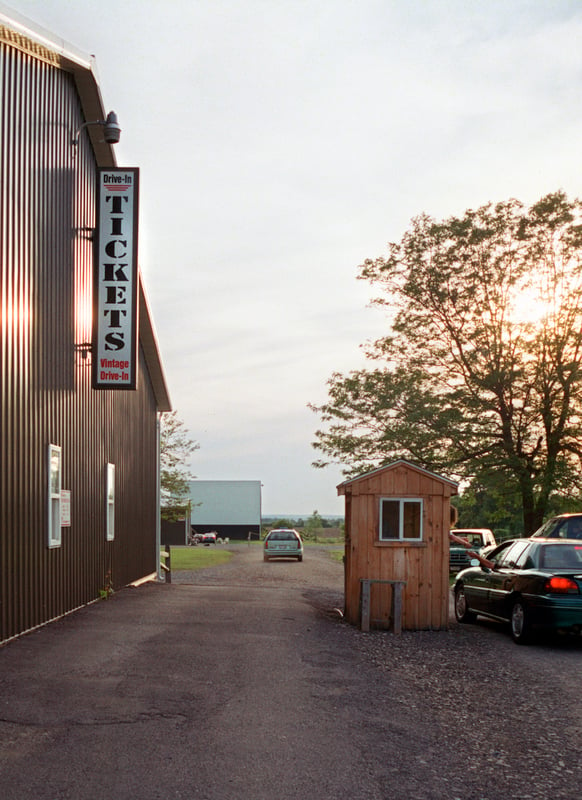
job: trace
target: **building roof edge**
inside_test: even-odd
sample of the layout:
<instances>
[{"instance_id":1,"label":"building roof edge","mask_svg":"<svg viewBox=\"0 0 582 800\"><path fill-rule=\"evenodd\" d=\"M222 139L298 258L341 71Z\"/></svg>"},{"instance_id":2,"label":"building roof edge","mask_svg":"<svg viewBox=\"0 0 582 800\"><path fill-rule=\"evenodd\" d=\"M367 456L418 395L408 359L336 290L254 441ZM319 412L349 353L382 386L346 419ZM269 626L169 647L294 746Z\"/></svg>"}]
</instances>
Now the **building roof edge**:
<instances>
[{"instance_id":1,"label":"building roof edge","mask_svg":"<svg viewBox=\"0 0 582 800\"><path fill-rule=\"evenodd\" d=\"M338 493L343 488L358 481L367 479L376 474L402 466L409 468L447 484L458 490L459 483L429 470L405 459L400 458L390 463L354 477L346 480L336 486Z\"/></svg>"},{"instance_id":2,"label":"building roof edge","mask_svg":"<svg viewBox=\"0 0 582 800\"><path fill-rule=\"evenodd\" d=\"M87 121L105 119L105 110L96 73L94 57L85 54L56 35L33 22L0 1L0 41L72 74L74 78L84 116ZM172 409L149 305L140 274L139 285L139 337L145 356L158 410L163 413ZM88 126L88 132L97 165L108 168L118 166L113 146L104 141L99 126Z\"/></svg>"}]
</instances>

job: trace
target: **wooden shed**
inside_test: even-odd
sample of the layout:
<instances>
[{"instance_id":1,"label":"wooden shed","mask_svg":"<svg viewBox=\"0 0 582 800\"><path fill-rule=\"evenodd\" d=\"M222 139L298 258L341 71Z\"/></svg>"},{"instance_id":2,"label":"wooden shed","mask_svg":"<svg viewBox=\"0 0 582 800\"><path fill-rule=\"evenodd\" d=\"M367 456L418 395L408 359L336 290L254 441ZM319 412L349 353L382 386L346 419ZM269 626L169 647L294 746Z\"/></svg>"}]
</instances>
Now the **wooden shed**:
<instances>
[{"instance_id":1,"label":"wooden shed","mask_svg":"<svg viewBox=\"0 0 582 800\"><path fill-rule=\"evenodd\" d=\"M450 498L458 492L456 483L406 461L400 460L386 466L344 482L337 487L338 494L345 496L345 611L347 620L353 624L362 624L362 597L369 605L366 612L374 627L397 627L396 623L401 622L402 630L441 629L448 627L449 601L449 558ZM394 598L401 589L401 609L395 609L400 620L395 619Z\"/></svg>"}]
</instances>

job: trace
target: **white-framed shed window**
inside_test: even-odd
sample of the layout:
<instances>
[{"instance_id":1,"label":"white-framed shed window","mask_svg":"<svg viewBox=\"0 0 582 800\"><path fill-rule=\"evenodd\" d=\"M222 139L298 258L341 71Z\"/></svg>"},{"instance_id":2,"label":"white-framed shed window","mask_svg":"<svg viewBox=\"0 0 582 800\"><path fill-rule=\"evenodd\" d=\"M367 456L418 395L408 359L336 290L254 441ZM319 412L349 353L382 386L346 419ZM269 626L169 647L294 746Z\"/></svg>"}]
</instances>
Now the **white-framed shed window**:
<instances>
[{"instance_id":1,"label":"white-framed shed window","mask_svg":"<svg viewBox=\"0 0 582 800\"><path fill-rule=\"evenodd\" d=\"M423 500L419 498L380 498L380 506L379 537L381 541L421 541L423 536L422 524L423 514Z\"/></svg>"},{"instance_id":2,"label":"white-framed shed window","mask_svg":"<svg viewBox=\"0 0 582 800\"><path fill-rule=\"evenodd\" d=\"M60 446L49 443L48 450L48 545L50 548L59 547L61 543L61 495L62 473L62 450Z\"/></svg>"},{"instance_id":3,"label":"white-framed shed window","mask_svg":"<svg viewBox=\"0 0 582 800\"><path fill-rule=\"evenodd\" d=\"M108 462L106 472L106 537L107 541L113 541L115 536L115 465Z\"/></svg>"}]
</instances>

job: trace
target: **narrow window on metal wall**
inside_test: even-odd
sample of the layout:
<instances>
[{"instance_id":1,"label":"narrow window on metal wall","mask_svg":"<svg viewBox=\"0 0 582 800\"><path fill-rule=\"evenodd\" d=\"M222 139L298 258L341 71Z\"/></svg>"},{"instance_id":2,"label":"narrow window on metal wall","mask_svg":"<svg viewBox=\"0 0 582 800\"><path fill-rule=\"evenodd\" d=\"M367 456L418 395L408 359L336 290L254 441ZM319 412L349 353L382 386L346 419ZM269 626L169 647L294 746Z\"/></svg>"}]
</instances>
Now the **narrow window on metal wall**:
<instances>
[{"instance_id":1,"label":"narrow window on metal wall","mask_svg":"<svg viewBox=\"0 0 582 800\"><path fill-rule=\"evenodd\" d=\"M61 546L61 494L62 472L62 454L61 447L53 444L49 444L48 449L48 546L52 548Z\"/></svg>"},{"instance_id":2,"label":"narrow window on metal wall","mask_svg":"<svg viewBox=\"0 0 582 800\"><path fill-rule=\"evenodd\" d=\"M106 511L106 537L107 541L113 541L115 534L115 464L107 463L107 477L106 500L107 504Z\"/></svg>"},{"instance_id":3,"label":"narrow window on metal wall","mask_svg":"<svg viewBox=\"0 0 582 800\"><path fill-rule=\"evenodd\" d=\"M396 540L417 541L422 540L422 517L423 503L422 499L396 498L380 498L380 524L379 537L381 541L392 541Z\"/></svg>"}]
</instances>

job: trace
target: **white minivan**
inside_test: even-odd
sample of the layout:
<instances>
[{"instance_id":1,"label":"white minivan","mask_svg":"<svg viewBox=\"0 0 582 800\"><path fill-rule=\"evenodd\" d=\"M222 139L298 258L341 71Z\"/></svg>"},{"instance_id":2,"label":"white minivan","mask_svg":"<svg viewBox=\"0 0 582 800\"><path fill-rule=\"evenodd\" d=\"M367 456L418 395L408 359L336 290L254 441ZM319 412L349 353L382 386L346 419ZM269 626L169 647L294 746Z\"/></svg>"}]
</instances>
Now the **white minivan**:
<instances>
[{"instance_id":1,"label":"white minivan","mask_svg":"<svg viewBox=\"0 0 582 800\"><path fill-rule=\"evenodd\" d=\"M299 533L293 529L273 529L268 533L264 543L263 555L264 561L268 561L274 558L295 558L299 561L303 561L303 544Z\"/></svg>"}]
</instances>

